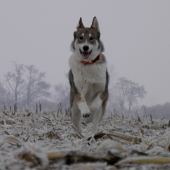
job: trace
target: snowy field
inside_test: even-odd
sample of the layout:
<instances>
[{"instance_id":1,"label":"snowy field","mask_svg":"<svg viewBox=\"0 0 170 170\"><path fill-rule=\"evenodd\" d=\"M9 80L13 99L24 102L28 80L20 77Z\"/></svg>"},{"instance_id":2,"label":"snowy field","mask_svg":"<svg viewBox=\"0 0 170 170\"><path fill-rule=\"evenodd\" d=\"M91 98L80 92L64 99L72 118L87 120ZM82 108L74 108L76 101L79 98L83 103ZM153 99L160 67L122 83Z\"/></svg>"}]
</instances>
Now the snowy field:
<instances>
[{"instance_id":1,"label":"snowy field","mask_svg":"<svg viewBox=\"0 0 170 170\"><path fill-rule=\"evenodd\" d=\"M126 169L130 170L165 169L170 170L170 156L169 152L170 148L170 135L169 120L164 119L153 119L145 113L144 115L139 115L137 114L130 117L117 113L114 111L112 115L105 115L105 116L100 124L99 133L91 137L91 130L92 124L87 125L83 123L82 124L83 133L79 133L73 126L69 114L69 110L67 110L63 113L54 111L44 111L41 113L37 113L30 111L25 108L20 109L15 113L7 108L2 108L0 111L0 169L14 170L31 169L40 170L44 169L49 170L57 169L62 170L99 170L103 169L107 170Z\"/></svg>"}]
</instances>

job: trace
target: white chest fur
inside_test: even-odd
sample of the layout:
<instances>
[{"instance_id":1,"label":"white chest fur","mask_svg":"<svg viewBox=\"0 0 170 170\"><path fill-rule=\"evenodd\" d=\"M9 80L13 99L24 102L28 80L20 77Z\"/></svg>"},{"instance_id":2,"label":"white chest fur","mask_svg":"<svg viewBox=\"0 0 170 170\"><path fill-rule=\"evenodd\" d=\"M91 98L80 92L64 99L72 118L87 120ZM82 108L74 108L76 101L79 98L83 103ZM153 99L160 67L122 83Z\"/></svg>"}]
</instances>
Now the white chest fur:
<instances>
[{"instance_id":1,"label":"white chest fur","mask_svg":"<svg viewBox=\"0 0 170 170\"><path fill-rule=\"evenodd\" d=\"M75 82L80 81L84 81L91 84L96 83L104 83L105 85L106 79L106 65L105 63L99 64L85 65L79 61L73 56L71 56L69 61L70 67L73 73L74 79Z\"/></svg>"}]
</instances>

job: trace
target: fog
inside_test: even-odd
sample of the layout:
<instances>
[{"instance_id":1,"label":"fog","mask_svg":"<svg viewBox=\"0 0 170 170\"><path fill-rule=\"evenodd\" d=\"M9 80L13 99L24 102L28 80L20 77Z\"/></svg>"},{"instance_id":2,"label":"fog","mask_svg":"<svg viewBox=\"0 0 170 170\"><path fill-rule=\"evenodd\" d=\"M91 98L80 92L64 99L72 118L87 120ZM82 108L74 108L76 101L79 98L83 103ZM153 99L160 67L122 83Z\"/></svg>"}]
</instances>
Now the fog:
<instances>
[{"instance_id":1,"label":"fog","mask_svg":"<svg viewBox=\"0 0 170 170\"><path fill-rule=\"evenodd\" d=\"M137 104L149 106L157 104L163 104L170 101L169 89L170 83L170 35L170 1L168 0L161 1L161 0L130 0L126 1L114 0L101 1L103 0L93 1L89 0L83 1L74 0L70 1L65 0L59 1L54 0L50 1L39 0L23 1L19 0L11 1L0 1L0 81L4 82L4 74L12 70L14 66L12 61L16 61L18 64L33 65L41 71L46 72L46 81L53 85L68 82L65 75L69 70L68 60L71 54L70 49L70 45L73 38L73 33L76 29L79 18L82 17L83 22L86 27L90 26L94 16L96 16L99 22L101 34L101 39L105 47L105 55L107 59L108 66L113 65L115 74L111 78L114 83L120 77L125 77L130 80L138 83L144 86L147 93L144 99L140 100Z\"/></svg>"}]
</instances>

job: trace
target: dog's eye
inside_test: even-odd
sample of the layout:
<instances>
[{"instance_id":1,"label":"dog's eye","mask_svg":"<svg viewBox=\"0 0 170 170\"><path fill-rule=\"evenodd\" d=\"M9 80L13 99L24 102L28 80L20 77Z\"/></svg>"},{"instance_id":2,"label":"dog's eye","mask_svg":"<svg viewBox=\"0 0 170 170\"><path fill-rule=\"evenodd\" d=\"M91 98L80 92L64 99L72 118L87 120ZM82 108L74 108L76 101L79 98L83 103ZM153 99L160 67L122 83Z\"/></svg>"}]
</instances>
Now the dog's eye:
<instances>
[{"instance_id":1,"label":"dog's eye","mask_svg":"<svg viewBox=\"0 0 170 170\"><path fill-rule=\"evenodd\" d=\"M80 40L84 40L83 39L82 35L81 37L79 37Z\"/></svg>"},{"instance_id":2,"label":"dog's eye","mask_svg":"<svg viewBox=\"0 0 170 170\"><path fill-rule=\"evenodd\" d=\"M92 40L95 38L91 37L88 39Z\"/></svg>"}]
</instances>

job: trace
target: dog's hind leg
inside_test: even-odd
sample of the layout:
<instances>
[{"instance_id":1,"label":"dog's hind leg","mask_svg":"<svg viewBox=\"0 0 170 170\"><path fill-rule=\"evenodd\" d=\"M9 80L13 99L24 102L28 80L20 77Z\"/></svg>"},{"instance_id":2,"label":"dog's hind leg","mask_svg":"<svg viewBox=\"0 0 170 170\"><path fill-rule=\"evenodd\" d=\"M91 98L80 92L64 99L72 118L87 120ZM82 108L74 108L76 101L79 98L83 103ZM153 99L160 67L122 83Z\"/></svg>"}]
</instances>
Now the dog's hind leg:
<instances>
[{"instance_id":1,"label":"dog's hind leg","mask_svg":"<svg viewBox=\"0 0 170 170\"><path fill-rule=\"evenodd\" d=\"M73 105L71 109L72 116L72 120L73 124L76 128L77 130L81 132L81 114L78 108L76 103L74 102L73 101Z\"/></svg>"},{"instance_id":2,"label":"dog's hind leg","mask_svg":"<svg viewBox=\"0 0 170 170\"><path fill-rule=\"evenodd\" d=\"M102 115L102 105L94 114L93 123L92 134L94 134L98 131L99 125L100 120Z\"/></svg>"},{"instance_id":3,"label":"dog's hind leg","mask_svg":"<svg viewBox=\"0 0 170 170\"><path fill-rule=\"evenodd\" d=\"M96 133L98 130L99 123L101 120L105 112L106 103L108 98L108 93L104 92L102 94L100 93L99 92L92 104L90 109L92 113L93 114L94 114L93 122L93 126L92 133Z\"/></svg>"}]
</instances>

